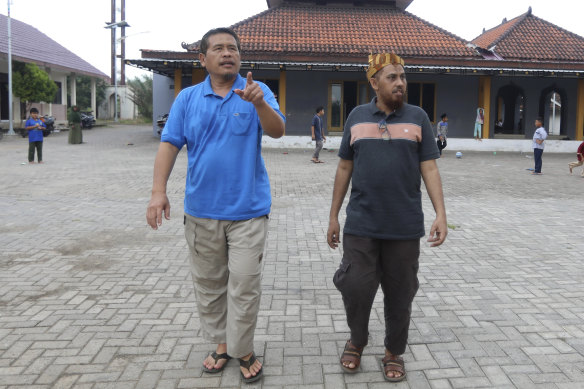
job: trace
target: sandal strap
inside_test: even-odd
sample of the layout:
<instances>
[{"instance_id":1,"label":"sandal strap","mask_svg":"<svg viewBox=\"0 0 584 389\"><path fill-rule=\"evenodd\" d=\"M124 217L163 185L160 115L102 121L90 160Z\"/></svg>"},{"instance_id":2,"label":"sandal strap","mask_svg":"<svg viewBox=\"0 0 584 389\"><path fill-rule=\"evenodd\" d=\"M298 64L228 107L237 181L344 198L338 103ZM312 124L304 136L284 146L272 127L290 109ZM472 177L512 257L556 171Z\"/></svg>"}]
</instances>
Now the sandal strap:
<instances>
[{"instance_id":1,"label":"sandal strap","mask_svg":"<svg viewBox=\"0 0 584 389\"><path fill-rule=\"evenodd\" d=\"M240 366L248 370L250 369L250 368L255 362L256 361L255 352L252 352L252 354L248 361L241 359L239 359Z\"/></svg>"},{"instance_id":2,"label":"sandal strap","mask_svg":"<svg viewBox=\"0 0 584 389\"><path fill-rule=\"evenodd\" d=\"M212 352L211 356L215 361L215 365L219 360L224 359L228 361L232 358L226 353L218 354L214 351L215 352Z\"/></svg>"},{"instance_id":3,"label":"sandal strap","mask_svg":"<svg viewBox=\"0 0 584 389\"><path fill-rule=\"evenodd\" d=\"M384 357L382 361L384 367L384 371L387 375L388 372L397 372L402 374L403 376L405 373L405 367L404 360L400 357L395 358L389 357Z\"/></svg>"},{"instance_id":4,"label":"sandal strap","mask_svg":"<svg viewBox=\"0 0 584 389\"><path fill-rule=\"evenodd\" d=\"M343 353L349 353L357 355L360 357L361 357L364 348L363 348L360 349L356 347L349 341L348 340L346 344Z\"/></svg>"},{"instance_id":5,"label":"sandal strap","mask_svg":"<svg viewBox=\"0 0 584 389\"><path fill-rule=\"evenodd\" d=\"M363 348L360 350L352 345L348 340L341 356L341 361L349 362L354 364L356 369L360 364L361 357L363 350Z\"/></svg>"}]
</instances>

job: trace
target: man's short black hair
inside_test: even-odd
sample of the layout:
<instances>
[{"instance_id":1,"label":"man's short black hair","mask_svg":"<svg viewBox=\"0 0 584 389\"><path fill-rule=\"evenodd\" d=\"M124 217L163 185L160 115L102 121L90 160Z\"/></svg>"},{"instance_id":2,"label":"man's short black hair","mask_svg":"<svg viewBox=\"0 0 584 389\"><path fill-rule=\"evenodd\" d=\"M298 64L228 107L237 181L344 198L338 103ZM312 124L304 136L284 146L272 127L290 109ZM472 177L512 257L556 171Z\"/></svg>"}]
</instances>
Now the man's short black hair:
<instances>
[{"instance_id":1,"label":"man's short black hair","mask_svg":"<svg viewBox=\"0 0 584 389\"><path fill-rule=\"evenodd\" d=\"M322 106L318 106L316 109L316 113L318 113L323 110L324 110L324 107Z\"/></svg>"},{"instance_id":2,"label":"man's short black hair","mask_svg":"<svg viewBox=\"0 0 584 389\"><path fill-rule=\"evenodd\" d=\"M543 117L539 116L535 119L538 121L543 124L544 120L543 121Z\"/></svg>"},{"instance_id":3,"label":"man's short black hair","mask_svg":"<svg viewBox=\"0 0 584 389\"><path fill-rule=\"evenodd\" d=\"M222 28L217 28L209 30L201 39L200 48L200 53L207 55L206 54L208 49L209 41L209 37L213 35L224 33L229 34L234 37L238 51L241 51L241 47L239 38L235 31L229 28L221 27Z\"/></svg>"},{"instance_id":4,"label":"man's short black hair","mask_svg":"<svg viewBox=\"0 0 584 389\"><path fill-rule=\"evenodd\" d=\"M33 114L31 113L36 113L38 114L39 112L37 108L34 107L30 109L30 113Z\"/></svg>"},{"instance_id":5,"label":"man's short black hair","mask_svg":"<svg viewBox=\"0 0 584 389\"><path fill-rule=\"evenodd\" d=\"M443 118L447 117L447 115L448 114L444 113L441 115L441 119L445 119Z\"/></svg>"}]
</instances>

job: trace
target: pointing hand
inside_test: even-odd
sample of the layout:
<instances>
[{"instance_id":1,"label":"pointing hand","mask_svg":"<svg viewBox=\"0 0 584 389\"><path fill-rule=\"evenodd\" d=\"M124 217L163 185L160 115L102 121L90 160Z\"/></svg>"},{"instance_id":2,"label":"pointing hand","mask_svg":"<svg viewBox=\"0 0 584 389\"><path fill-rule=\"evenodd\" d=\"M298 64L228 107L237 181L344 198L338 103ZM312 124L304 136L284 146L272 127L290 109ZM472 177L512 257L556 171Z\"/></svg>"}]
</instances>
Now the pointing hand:
<instances>
[{"instance_id":1,"label":"pointing hand","mask_svg":"<svg viewBox=\"0 0 584 389\"><path fill-rule=\"evenodd\" d=\"M234 92L244 100L253 103L255 106L263 101L264 95L262 90L258 83L253 81L252 72L247 72L247 79L245 88L243 90L239 89L235 89Z\"/></svg>"}]
</instances>

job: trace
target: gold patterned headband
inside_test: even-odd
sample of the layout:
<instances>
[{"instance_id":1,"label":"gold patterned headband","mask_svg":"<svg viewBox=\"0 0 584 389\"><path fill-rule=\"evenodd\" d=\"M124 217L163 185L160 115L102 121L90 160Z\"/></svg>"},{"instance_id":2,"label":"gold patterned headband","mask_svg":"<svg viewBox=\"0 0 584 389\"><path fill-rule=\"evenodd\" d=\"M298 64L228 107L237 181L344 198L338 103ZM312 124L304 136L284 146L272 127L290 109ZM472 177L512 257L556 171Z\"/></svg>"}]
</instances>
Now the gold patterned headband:
<instances>
[{"instance_id":1,"label":"gold patterned headband","mask_svg":"<svg viewBox=\"0 0 584 389\"><path fill-rule=\"evenodd\" d=\"M368 62L369 62L369 66L367 70L367 80L371 79L376 73L384 67L390 65L400 65L404 66L404 62L402 58L395 54L391 53L381 53L379 54L370 54Z\"/></svg>"}]
</instances>

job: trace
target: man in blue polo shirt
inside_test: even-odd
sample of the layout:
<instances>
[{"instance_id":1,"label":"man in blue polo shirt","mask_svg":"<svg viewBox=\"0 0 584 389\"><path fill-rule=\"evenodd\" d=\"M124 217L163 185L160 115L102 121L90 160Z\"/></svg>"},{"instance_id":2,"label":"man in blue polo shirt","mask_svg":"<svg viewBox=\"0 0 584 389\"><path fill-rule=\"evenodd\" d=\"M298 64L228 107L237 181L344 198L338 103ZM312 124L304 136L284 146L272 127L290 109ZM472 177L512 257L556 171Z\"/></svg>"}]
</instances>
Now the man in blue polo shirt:
<instances>
[{"instance_id":1,"label":"man in blue polo shirt","mask_svg":"<svg viewBox=\"0 0 584 389\"><path fill-rule=\"evenodd\" d=\"M341 368L348 373L356 373L359 369L362 352L368 341L368 323L373 302L380 284L384 293L385 329L385 355L382 361L384 378L389 381L401 381L407 376L402 355L406 349L412 302L418 288L417 270L419 265L420 239L425 234L422 208L421 179L423 179L436 213L430 232L431 247L443 244L447 234L447 225L441 180L435 159L440 158L429 119L421 108L403 103L407 85L402 59L394 54L384 53L370 56L367 77L376 94L371 103L356 107L347 118L339 152L340 159L335 178L327 239L329 246L334 249L340 241L340 229L338 215L350 183L352 187L348 205L343 240L344 255L333 280L342 295L351 334L340 359Z\"/></svg>"},{"instance_id":2,"label":"man in blue polo shirt","mask_svg":"<svg viewBox=\"0 0 584 389\"><path fill-rule=\"evenodd\" d=\"M235 32L227 27L208 31L201 40L199 59L209 74L203 82L180 92L173 105L161 136L161 141L155 162L152 195L147 211L147 222L155 230L162 224L162 217L170 219L170 206L166 191L167 182L180 149L186 145L188 154L188 165L184 203L185 221L185 234L191 253L191 267L202 332L205 339L217 344L216 350L203 361L203 372L220 373L232 356L239 359L242 379L246 382L257 381L263 374L262 365L253 352L253 343L261 292L260 283L263 253L271 202L270 185L261 152L262 132L277 139L284 134L285 121L273 94L265 84L254 81L250 71L245 79L240 76L240 41Z\"/></svg>"}]
</instances>

